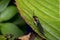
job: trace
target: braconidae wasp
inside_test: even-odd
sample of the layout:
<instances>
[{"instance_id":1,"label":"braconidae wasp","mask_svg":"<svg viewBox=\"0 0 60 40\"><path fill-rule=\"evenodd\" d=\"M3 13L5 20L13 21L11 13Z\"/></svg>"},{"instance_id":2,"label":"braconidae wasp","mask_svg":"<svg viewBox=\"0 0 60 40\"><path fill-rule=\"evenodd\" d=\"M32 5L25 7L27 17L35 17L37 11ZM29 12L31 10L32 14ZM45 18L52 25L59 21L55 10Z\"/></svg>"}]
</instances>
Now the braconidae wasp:
<instances>
[{"instance_id":1,"label":"braconidae wasp","mask_svg":"<svg viewBox=\"0 0 60 40\"><path fill-rule=\"evenodd\" d=\"M34 11L33 13L33 17L34 23L40 30L41 34L45 35L44 34L44 32L43 27L42 27L40 22L37 16L34 15ZM41 37L42 40L47 40L45 39Z\"/></svg>"}]
</instances>

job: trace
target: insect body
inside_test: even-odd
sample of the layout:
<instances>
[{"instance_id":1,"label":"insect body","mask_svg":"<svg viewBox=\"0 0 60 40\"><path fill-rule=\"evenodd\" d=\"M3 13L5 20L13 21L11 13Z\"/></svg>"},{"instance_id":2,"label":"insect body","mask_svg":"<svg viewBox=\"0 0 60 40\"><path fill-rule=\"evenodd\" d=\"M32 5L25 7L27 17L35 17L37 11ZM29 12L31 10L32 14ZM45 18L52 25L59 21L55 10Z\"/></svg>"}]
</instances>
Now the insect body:
<instances>
[{"instance_id":1,"label":"insect body","mask_svg":"<svg viewBox=\"0 0 60 40\"><path fill-rule=\"evenodd\" d=\"M33 15L34 24L40 29L40 33L44 35L44 31L42 26L41 25L39 20L37 16ZM43 39L41 40L45 40L45 39L41 37Z\"/></svg>"},{"instance_id":2,"label":"insect body","mask_svg":"<svg viewBox=\"0 0 60 40\"><path fill-rule=\"evenodd\" d=\"M40 31L43 35L44 34L43 31L44 33L43 28L41 25L39 20L37 16L33 15L34 23L39 29L40 27Z\"/></svg>"}]
</instances>

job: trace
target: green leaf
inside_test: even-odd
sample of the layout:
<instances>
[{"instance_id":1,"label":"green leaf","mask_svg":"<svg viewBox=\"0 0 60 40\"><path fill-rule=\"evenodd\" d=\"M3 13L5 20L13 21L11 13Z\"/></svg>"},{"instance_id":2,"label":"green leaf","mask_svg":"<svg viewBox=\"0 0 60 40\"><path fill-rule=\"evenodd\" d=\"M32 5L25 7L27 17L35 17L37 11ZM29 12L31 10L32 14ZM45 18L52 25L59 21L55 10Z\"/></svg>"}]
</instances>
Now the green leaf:
<instances>
[{"instance_id":1,"label":"green leaf","mask_svg":"<svg viewBox=\"0 0 60 40\"><path fill-rule=\"evenodd\" d=\"M13 38L15 38L23 35L22 29L21 31L15 24L11 23L3 23L1 26L1 33L4 35L8 34L12 34L13 36Z\"/></svg>"},{"instance_id":2,"label":"green leaf","mask_svg":"<svg viewBox=\"0 0 60 40\"><path fill-rule=\"evenodd\" d=\"M10 1L11 0L0 0L0 12L4 11L8 5Z\"/></svg>"},{"instance_id":3,"label":"green leaf","mask_svg":"<svg viewBox=\"0 0 60 40\"><path fill-rule=\"evenodd\" d=\"M16 16L14 15L18 13L18 12L17 8L14 6L10 6L6 8L0 15L0 22L6 21L10 19L14 16Z\"/></svg>"},{"instance_id":4,"label":"green leaf","mask_svg":"<svg viewBox=\"0 0 60 40\"><path fill-rule=\"evenodd\" d=\"M4 36L2 35L0 35L0 40L6 40Z\"/></svg>"},{"instance_id":5,"label":"green leaf","mask_svg":"<svg viewBox=\"0 0 60 40\"><path fill-rule=\"evenodd\" d=\"M24 20L23 20L19 14L14 17L15 19L13 22L14 24L22 26L26 26L26 24ZM13 20L13 19L12 18L12 20Z\"/></svg>"},{"instance_id":6,"label":"green leaf","mask_svg":"<svg viewBox=\"0 0 60 40\"><path fill-rule=\"evenodd\" d=\"M60 40L60 20L59 7L59 0L16 0L16 3L17 7L20 11L20 13L23 18L31 27L37 34L38 32L38 35L43 37L40 32L38 27L35 25L34 24L33 16L33 12L34 10L34 15L38 17L38 19L40 22L44 30L44 34L47 40L49 39L50 40Z\"/></svg>"}]
</instances>

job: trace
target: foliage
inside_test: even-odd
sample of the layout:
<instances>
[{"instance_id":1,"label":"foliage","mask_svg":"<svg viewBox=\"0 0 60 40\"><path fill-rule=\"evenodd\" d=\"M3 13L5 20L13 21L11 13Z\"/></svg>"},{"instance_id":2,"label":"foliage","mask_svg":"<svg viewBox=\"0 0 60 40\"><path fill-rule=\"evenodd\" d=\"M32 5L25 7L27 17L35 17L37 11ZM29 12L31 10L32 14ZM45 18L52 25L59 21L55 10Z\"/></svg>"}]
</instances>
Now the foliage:
<instances>
[{"instance_id":1,"label":"foliage","mask_svg":"<svg viewBox=\"0 0 60 40\"><path fill-rule=\"evenodd\" d=\"M37 34L38 32L38 35L42 36L40 33L39 29L41 29L35 25L34 23L33 16L33 12L34 14L34 15L38 17L38 19L40 22L44 30L44 34L47 39L48 40L60 40L60 18L59 14L60 16L59 11L59 0L16 0L16 3L17 7L20 11L20 13L23 18L30 26Z\"/></svg>"},{"instance_id":2,"label":"foliage","mask_svg":"<svg viewBox=\"0 0 60 40\"><path fill-rule=\"evenodd\" d=\"M15 40L13 39L23 36L27 31L27 33L32 32L35 34L36 34L35 39L33 40L41 40L41 38L43 38L47 40L60 40L60 17L59 10L60 12L59 7L59 0L12 0L14 1L10 0L0 0L0 40L6 40L6 37L4 36L11 34L13 35L12 39L9 40ZM33 16L37 17L38 22L34 20L36 19L34 18L33 18ZM41 30L43 27L43 33L42 35Z\"/></svg>"}]
</instances>

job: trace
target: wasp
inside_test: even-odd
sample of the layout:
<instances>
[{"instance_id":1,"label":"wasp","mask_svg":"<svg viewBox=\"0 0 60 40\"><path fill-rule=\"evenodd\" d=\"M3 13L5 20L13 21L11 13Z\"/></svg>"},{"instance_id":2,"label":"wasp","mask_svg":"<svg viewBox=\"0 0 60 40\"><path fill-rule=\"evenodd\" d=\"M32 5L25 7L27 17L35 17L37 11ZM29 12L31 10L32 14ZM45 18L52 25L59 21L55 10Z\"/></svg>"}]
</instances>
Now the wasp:
<instances>
[{"instance_id":1,"label":"wasp","mask_svg":"<svg viewBox=\"0 0 60 40\"><path fill-rule=\"evenodd\" d=\"M40 31L43 35L43 27L42 27L40 22L37 16L34 15L34 13L33 13L33 17L34 23L36 26L40 28Z\"/></svg>"},{"instance_id":2,"label":"wasp","mask_svg":"<svg viewBox=\"0 0 60 40\"><path fill-rule=\"evenodd\" d=\"M34 23L39 29L42 35L43 34L44 36L44 32L43 27L42 27L40 22L37 16L34 15L34 11L33 13L33 17ZM42 40L45 40L43 37Z\"/></svg>"}]
</instances>

